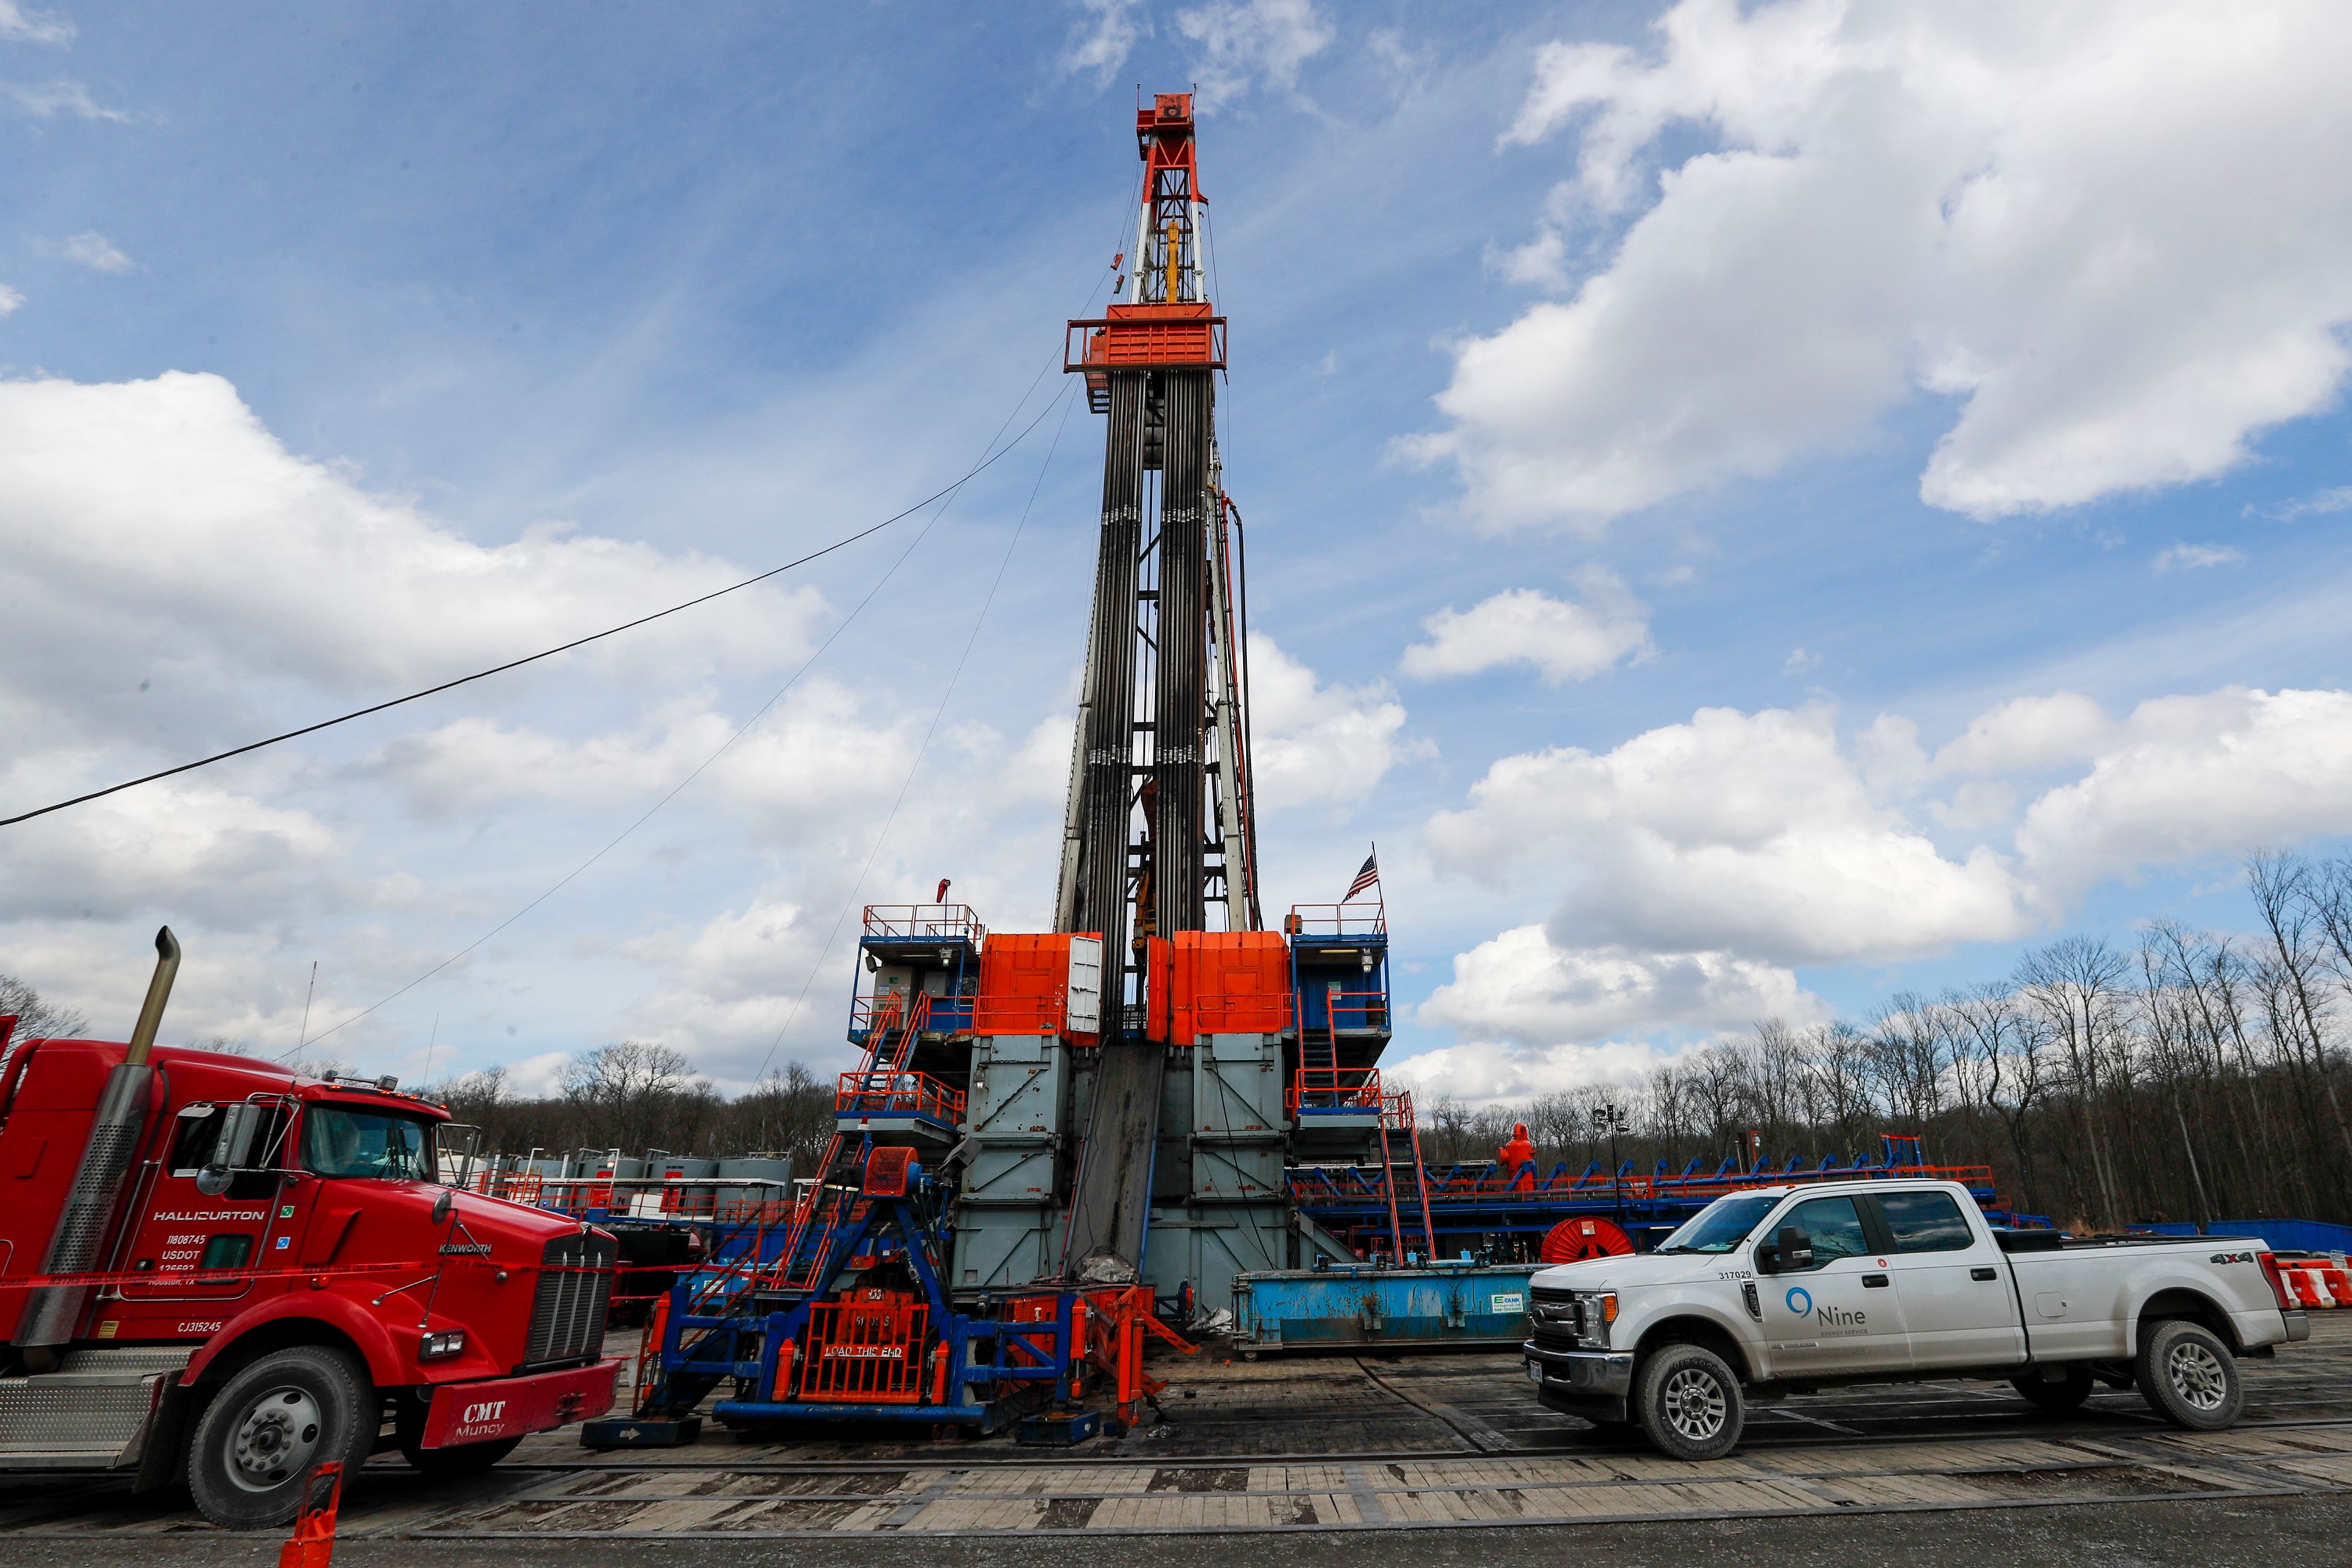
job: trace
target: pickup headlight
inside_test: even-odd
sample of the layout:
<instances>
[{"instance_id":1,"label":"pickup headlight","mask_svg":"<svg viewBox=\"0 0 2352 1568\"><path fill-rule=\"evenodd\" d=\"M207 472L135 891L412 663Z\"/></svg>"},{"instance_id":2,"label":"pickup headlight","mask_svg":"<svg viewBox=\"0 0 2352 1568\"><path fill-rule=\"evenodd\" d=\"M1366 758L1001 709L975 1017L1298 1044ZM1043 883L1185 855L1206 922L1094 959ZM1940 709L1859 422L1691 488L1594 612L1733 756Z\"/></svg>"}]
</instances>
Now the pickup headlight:
<instances>
[{"instance_id":1,"label":"pickup headlight","mask_svg":"<svg viewBox=\"0 0 2352 1568\"><path fill-rule=\"evenodd\" d=\"M420 1360L443 1358L459 1353L465 1349L466 1336L464 1331L437 1331L425 1332L420 1337L418 1354Z\"/></svg>"},{"instance_id":2,"label":"pickup headlight","mask_svg":"<svg viewBox=\"0 0 2352 1568\"><path fill-rule=\"evenodd\" d=\"M1580 1310L1579 1338L1604 1349L1610 1343L1610 1330L1619 1315L1619 1299L1615 1292L1580 1293L1578 1303Z\"/></svg>"}]
</instances>

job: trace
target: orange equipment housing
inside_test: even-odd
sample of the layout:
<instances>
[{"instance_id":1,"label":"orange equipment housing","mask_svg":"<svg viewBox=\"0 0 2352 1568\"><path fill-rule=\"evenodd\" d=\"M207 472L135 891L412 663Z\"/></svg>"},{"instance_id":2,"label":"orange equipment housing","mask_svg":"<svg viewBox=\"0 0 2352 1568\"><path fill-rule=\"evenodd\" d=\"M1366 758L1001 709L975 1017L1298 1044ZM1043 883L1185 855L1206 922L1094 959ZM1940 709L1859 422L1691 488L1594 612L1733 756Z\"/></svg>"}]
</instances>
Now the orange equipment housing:
<instances>
[{"instance_id":1,"label":"orange equipment housing","mask_svg":"<svg viewBox=\"0 0 2352 1568\"><path fill-rule=\"evenodd\" d=\"M1174 934L1168 988L1171 1003L1169 1042L1175 1045L1193 1046L1201 1034L1278 1033L1288 1026L1291 1010L1289 952L1281 933L1269 931L1184 931Z\"/></svg>"},{"instance_id":2,"label":"orange equipment housing","mask_svg":"<svg viewBox=\"0 0 2352 1568\"><path fill-rule=\"evenodd\" d=\"M1100 938L1093 933L991 933L982 950L980 986L973 1032L983 1035L1066 1034L1072 937Z\"/></svg>"}]
</instances>

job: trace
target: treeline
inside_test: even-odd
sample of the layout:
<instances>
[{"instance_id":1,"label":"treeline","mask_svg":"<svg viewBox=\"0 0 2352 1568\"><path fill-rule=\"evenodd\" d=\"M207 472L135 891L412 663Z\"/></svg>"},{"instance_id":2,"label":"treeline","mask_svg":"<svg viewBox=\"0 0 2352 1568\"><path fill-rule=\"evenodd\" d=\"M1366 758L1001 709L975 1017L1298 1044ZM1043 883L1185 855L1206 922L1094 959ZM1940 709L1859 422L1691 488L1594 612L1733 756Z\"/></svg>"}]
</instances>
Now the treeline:
<instances>
[{"instance_id":1,"label":"treeline","mask_svg":"<svg viewBox=\"0 0 2352 1568\"><path fill-rule=\"evenodd\" d=\"M1752 1130L1768 1162L1877 1154L1881 1132L1918 1133L1930 1163L1989 1165L2011 1205L2080 1230L2112 1230L2127 1222L2292 1216L2352 1220L2352 862L2262 854L2245 867L2260 927L2251 937L2224 936L2155 921L2128 946L2076 935L2029 952L2009 975L1931 997L1899 994L1865 1023L1840 1021L1801 1029L1766 1020L1742 1037L1680 1055L1637 1088L1589 1088L1511 1106L1472 1108L1441 1099L1420 1109L1424 1155L1431 1163L1486 1159L1522 1121L1546 1163L1610 1162L1604 1108L1618 1107L1632 1128L1616 1145L1640 1173L1741 1156Z\"/></svg>"},{"instance_id":2,"label":"treeline","mask_svg":"<svg viewBox=\"0 0 2352 1568\"><path fill-rule=\"evenodd\" d=\"M480 1127L482 1150L503 1154L559 1156L578 1150L616 1150L638 1157L650 1149L707 1156L772 1154L793 1158L796 1173L813 1171L834 1131L834 1086L795 1060L740 1096L724 1097L677 1050L655 1042L625 1041L599 1047L571 1058L552 1096L522 1098L509 1093L503 1067L471 1074L420 1091L446 1104L457 1122Z\"/></svg>"}]
</instances>

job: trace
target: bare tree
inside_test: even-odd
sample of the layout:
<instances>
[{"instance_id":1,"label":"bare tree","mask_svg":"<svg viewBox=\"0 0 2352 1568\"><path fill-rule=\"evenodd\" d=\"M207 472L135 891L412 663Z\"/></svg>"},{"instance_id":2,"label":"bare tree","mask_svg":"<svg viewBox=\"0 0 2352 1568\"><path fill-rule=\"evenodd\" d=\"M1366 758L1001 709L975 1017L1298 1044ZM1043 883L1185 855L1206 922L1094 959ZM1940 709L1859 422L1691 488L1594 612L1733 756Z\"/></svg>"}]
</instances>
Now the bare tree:
<instances>
[{"instance_id":1,"label":"bare tree","mask_svg":"<svg viewBox=\"0 0 2352 1568\"><path fill-rule=\"evenodd\" d=\"M1868 1040L1856 1028L1840 1020L1809 1030L1802 1045L1815 1124L1829 1134L1835 1152L1853 1157L1866 1133L1870 1118Z\"/></svg>"},{"instance_id":2,"label":"bare tree","mask_svg":"<svg viewBox=\"0 0 2352 1568\"><path fill-rule=\"evenodd\" d=\"M2104 1223L2110 1231L2120 1227L2122 1218L2100 1126L2102 1093L2100 1065L2115 1037L2117 990L2128 973L2125 960L2102 939L2074 936L2026 955L2019 966L2016 984L2027 1001L2042 1014L2064 1055L2080 1113L2079 1120L2102 1203Z\"/></svg>"},{"instance_id":3,"label":"bare tree","mask_svg":"<svg viewBox=\"0 0 2352 1568\"><path fill-rule=\"evenodd\" d=\"M0 973L0 1016L14 1016L17 1020L13 1037L16 1040L79 1037L89 1028L88 1017L78 1010L46 1002L33 986L9 974Z\"/></svg>"},{"instance_id":4,"label":"bare tree","mask_svg":"<svg viewBox=\"0 0 2352 1568\"><path fill-rule=\"evenodd\" d=\"M709 1097L709 1084L692 1079L690 1063L682 1054L659 1043L631 1040L607 1045L572 1058L564 1070L562 1086L564 1097L586 1113L584 1119L613 1147L635 1152L651 1145L657 1135L677 1138L677 1131L662 1133L663 1123L681 1130L683 1102Z\"/></svg>"},{"instance_id":5,"label":"bare tree","mask_svg":"<svg viewBox=\"0 0 2352 1568\"><path fill-rule=\"evenodd\" d=\"M2319 984L2323 963L2322 938L2315 928L2324 928L2325 895L2315 890L2309 867L2300 860L2273 853L2257 853L2247 863L2248 883L2272 943L2271 960L2279 991L2293 1002L2294 1026L2287 1031L2298 1055L2324 1091L2347 1156L2352 1158L2352 1125L2347 1125L2329 1065L2324 995Z\"/></svg>"},{"instance_id":6,"label":"bare tree","mask_svg":"<svg viewBox=\"0 0 2352 1568\"><path fill-rule=\"evenodd\" d=\"M2169 969L2165 943L2152 932L2145 934L2137 955L2143 981L2134 998L2147 1050L2154 1056L2159 1081L2169 1083L2171 1107L2196 1194L2200 1219L2207 1222L2218 1217L2208 1194L2183 1101L2183 1082L2195 1076L2201 1056L2197 1047L2194 1014L2178 990L2168 983Z\"/></svg>"}]
</instances>

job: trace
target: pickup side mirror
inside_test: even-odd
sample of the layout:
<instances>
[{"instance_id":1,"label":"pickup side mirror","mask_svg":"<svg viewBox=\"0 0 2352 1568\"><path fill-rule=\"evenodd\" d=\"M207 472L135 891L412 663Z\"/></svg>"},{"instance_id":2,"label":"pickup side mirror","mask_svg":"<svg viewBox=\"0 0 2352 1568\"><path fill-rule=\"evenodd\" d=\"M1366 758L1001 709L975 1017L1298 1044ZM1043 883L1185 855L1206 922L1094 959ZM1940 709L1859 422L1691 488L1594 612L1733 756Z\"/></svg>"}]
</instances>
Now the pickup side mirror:
<instances>
[{"instance_id":1,"label":"pickup side mirror","mask_svg":"<svg viewBox=\"0 0 2352 1568\"><path fill-rule=\"evenodd\" d=\"M266 1113L266 1108L250 1100L228 1105L212 1154L195 1178L195 1186L206 1196L218 1196L227 1191L236 1173L250 1168L253 1146Z\"/></svg>"},{"instance_id":2,"label":"pickup side mirror","mask_svg":"<svg viewBox=\"0 0 2352 1568\"><path fill-rule=\"evenodd\" d=\"M1759 1245L1755 1255L1758 1272L1766 1275L1773 1275L1780 1271L1780 1249L1775 1242L1767 1241Z\"/></svg>"},{"instance_id":3,"label":"pickup side mirror","mask_svg":"<svg viewBox=\"0 0 2352 1568\"><path fill-rule=\"evenodd\" d=\"M1782 1226L1778 1233L1777 1248L1782 1267L1789 1269L1806 1269L1814 1266L1815 1257L1808 1234L1795 1226Z\"/></svg>"}]
</instances>

